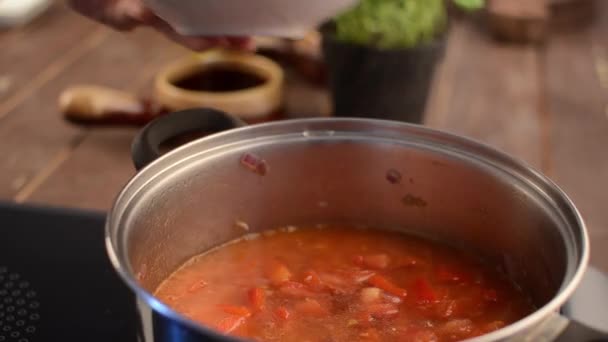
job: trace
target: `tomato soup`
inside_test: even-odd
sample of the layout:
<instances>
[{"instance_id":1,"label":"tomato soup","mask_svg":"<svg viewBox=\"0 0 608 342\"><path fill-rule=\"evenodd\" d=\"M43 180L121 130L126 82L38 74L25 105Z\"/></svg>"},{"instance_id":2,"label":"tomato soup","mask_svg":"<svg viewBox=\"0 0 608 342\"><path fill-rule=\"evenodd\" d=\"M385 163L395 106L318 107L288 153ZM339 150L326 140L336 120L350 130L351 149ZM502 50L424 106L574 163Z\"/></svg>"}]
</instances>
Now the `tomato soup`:
<instances>
[{"instance_id":1,"label":"tomato soup","mask_svg":"<svg viewBox=\"0 0 608 342\"><path fill-rule=\"evenodd\" d=\"M485 264L475 255L427 240L407 235L376 230L364 230L338 226L319 228L289 228L248 236L193 258L161 284L155 294L159 299L187 317L226 334L262 341L457 341L491 332L520 319L535 310L529 298L497 269Z\"/></svg>"}]
</instances>

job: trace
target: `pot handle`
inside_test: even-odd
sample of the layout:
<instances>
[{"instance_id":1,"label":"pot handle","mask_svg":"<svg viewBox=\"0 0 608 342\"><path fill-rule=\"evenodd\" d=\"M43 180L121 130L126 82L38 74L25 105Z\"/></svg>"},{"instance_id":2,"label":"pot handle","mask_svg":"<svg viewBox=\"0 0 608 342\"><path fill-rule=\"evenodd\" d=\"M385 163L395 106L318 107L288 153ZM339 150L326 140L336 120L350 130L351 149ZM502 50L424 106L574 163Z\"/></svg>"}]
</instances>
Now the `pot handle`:
<instances>
[{"instance_id":1,"label":"pot handle","mask_svg":"<svg viewBox=\"0 0 608 342\"><path fill-rule=\"evenodd\" d=\"M584 342L608 342L608 333L598 331L579 322L571 320L569 320L566 327L561 333L555 340L554 342L569 342L573 341Z\"/></svg>"},{"instance_id":2,"label":"pot handle","mask_svg":"<svg viewBox=\"0 0 608 342\"><path fill-rule=\"evenodd\" d=\"M199 134L207 135L247 125L243 121L224 112L209 108L194 108L168 114L161 116L148 124L137 134L133 141L131 150L132 158L134 165L138 171L162 155L160 149L162 144L185 135L195 134Z\"/></svg>"},{"instance_id":3,"label":"pot handle","mask_svg":"<svg viewBox=\"0 0 608 342\"><path fill-rule=\"evenodd\" d=\"M519 336L515 341L560 342L608 342L608 333L597 330L584 324L564 316L557 313L551 313L548 317L535 328L530 331L524 336Z\"/></svg>"}]
</instances>

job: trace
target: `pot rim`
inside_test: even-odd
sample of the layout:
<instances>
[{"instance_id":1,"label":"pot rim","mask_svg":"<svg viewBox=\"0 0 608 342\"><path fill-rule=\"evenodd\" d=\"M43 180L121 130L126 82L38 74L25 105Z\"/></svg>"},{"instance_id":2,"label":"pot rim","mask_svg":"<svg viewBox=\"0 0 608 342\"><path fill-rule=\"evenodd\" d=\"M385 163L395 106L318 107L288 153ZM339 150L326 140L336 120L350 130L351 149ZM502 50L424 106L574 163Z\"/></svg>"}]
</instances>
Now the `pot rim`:
<instances>
[{"instance_id":1,"label":"pot rim","mask_svg":"<svg viewBox=\"0 0 608 342\"><path fill-rule=\"evenodd\" d=\"M517 159L502 151L477 140L424 126L388 120L351 118L305 118L259 124L232 129L226 132L218 133L192 141L167 153L150 164L133 176L117 196L107 216L105 230L105 242L108 256L116 272L135 294L157 312L187 327L204 334L229 341L241 342L244 340L221 334L206 326L187 318L160 301L151 293L139 285L126 260L121 260L120 249L114 238L114 228L129 210L125 207L132 202L133 195L128 194L132 187L142 188L136 183L142 179L153 176L166 169L160 164L175 158L173 165L185 160L181 155L196 151L197 145L252 131L260 131L258 137L269 137L268 132L279 127L291 127L290 133L312 131L307 127L323 124L364 124L380 129L397 128L406 129L409 134L429 140L438 138L448 140L450 144L445 146L479 158L485 158L495 163L524 171L534 178L536 183L541 183L553 192L549 197L559 199L570 213L575 229L580 230L579 241L575 242L580 254L569 279L565 276L557 293L552 299L527 316L503 328L487 334L465 340L463 342L481 342L502 340L534 327L557 312L570 297L579 285L588 266L590 254L587 227L581 214L570 198L557 184L522 160ZM355 131L360 134L377 134L377 131ZM543 189L537 188L534 193L543 193Z\"/></svg>"}]
</instances>

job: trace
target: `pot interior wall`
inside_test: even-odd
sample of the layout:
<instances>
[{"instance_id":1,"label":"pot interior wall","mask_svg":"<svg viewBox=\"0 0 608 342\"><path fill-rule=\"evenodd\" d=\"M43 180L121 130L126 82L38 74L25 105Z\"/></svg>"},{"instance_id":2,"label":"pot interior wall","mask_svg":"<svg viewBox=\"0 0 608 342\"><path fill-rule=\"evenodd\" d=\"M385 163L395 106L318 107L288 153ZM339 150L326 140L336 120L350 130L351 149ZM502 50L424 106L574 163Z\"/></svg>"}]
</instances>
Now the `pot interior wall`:
<instances>
[{"instance_id":1,"label":"pot interior wall","mask_svg":"<svg viewBox=\"0 0 608 342\"><path fill-rule=\"evenodd\" d=\"M473 248L502 267L532 296L537 305L542 305L551 299L574 272L567 255L576 253L576 244L568 227L568 219L558 213L559 203L554 203L536 183L462 151L430 144L423 145L414 139L409 140L368 137L364 139L348 133L333 132L328 136L291 134L265 139L250 139L245 142L210 149L167 166L144 185L132 197L126 215L120 223L126 242L122 247L130 262L131 271L137 276L144 288L151 292L172 272L191 257L244 234L289 225L312 224L337 222L364 225L376 228L391 229L422 235L466 248ZM245 152L263 159L269 167L265 175L253 172L239 162ZM388 170L396 170L401 176L400 182L394 184L386 178ZM247 233L238 222L245 222L250 229Z\"/></svg>"}]
</instances>

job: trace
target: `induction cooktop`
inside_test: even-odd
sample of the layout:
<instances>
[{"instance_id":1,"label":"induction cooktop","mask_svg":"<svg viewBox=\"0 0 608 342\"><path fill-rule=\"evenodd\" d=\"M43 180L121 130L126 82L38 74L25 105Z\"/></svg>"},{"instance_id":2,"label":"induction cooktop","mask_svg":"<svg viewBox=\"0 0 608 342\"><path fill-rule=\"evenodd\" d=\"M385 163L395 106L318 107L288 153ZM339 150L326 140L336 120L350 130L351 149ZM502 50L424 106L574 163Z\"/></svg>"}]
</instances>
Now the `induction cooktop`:
<instances>
[{"instance_id":1,"label":"induction cooktop","mask_svg":"<svg viewBox=\"0 0 608 342\"><path fill-rule=\"evenodd\" d=\"M16 205L0 203L0 342L43 342L100 341L137 342L134 300L130 292L114 272L106 255L104 240L104 214L100 213Z\"/></svg>"},{"instance_id":2,"label":"induction cooktop","mask_svg":"<svg viewBox=\"0 0 608 342\"><path fill-rule=\"evenodd\" d=\"M135 342L137 328L134 299L131 293L114 272L106 254L104 242L105 213L68 209L18 205L0 202L0 342L86 342ZM563 313L602 330L608 330L608 277L594 269L590 269L579 290L563 309Z\"/></svg>"}]
</instances>

